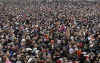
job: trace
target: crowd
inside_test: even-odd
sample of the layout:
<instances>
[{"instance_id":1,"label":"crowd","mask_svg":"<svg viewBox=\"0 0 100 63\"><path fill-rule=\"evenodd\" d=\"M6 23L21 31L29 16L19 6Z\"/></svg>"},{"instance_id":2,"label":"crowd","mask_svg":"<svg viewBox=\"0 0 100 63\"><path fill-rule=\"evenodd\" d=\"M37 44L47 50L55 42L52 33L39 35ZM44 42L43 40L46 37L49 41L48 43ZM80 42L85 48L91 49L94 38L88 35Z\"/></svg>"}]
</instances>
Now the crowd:
<instances>
[{"instance_id":1,"label":"crowd","mask_svg":"<svg viewBox=\"0 0 100 63\"><path fill-rule=\"evenodd\" d=\"M32 9L29 8L25 9L21 8L15 8L12 6L10 6L0 5L0 63L100 63L100 21L99 4L90 3L82 2L53 2L45 3L43 2L36 7Z\"/></svg>"}]
</instances>

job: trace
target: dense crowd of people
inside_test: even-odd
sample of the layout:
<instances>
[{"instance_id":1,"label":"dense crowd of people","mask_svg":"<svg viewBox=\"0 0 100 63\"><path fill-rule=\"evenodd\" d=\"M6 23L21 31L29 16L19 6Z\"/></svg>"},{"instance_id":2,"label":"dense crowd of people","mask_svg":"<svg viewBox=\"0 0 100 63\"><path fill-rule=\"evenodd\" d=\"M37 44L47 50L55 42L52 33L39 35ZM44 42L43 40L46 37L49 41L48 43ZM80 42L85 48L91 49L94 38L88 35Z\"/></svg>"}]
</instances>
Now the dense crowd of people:
<instances>
[{"instance_id":1,"label":"dense crowd of people","mask_svg":"<svg viewBox=\"0 0 100 63\"><path fill-rule=\"evenodd\" d=\"M32 9L28 8L24 9L19 7L20 8L15 8L12 6L10 6L0 5L0 63L99 63L100 61L100 20L100 14L99 10L100 10L99 4L88 3L84 2L51 2L47 3L43 2L41 3Z\"/></svg>"}]
</instances>

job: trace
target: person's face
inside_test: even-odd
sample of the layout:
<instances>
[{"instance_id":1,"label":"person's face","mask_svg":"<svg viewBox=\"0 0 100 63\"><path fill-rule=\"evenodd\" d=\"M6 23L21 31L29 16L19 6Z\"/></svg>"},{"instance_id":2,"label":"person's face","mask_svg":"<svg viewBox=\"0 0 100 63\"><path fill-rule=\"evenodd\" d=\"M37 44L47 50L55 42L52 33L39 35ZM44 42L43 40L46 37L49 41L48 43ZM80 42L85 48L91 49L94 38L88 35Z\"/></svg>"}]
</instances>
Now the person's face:
<instances>
[{"instance_id":1,"label":"person's face","mask_svg":"<svg viewBox=\"0 0 100 63\"><path fill-rule=\"evenodd\" d=\"M25 44L25 42L22 42L21 45L24 46Z\"/></svg>"}]
</instances>

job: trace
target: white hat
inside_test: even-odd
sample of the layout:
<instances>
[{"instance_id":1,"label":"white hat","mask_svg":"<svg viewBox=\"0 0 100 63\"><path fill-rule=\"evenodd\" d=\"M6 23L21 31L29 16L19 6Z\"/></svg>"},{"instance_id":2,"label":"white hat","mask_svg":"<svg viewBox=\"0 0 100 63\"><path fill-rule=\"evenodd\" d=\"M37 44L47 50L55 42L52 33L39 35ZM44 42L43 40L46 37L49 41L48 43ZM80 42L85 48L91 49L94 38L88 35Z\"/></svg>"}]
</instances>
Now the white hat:
<instances>
[{"instance_id":1,"label":"white hat","mask_svg":"<svg viewBox=\"0 0 100 63\"><path fill-rule=\"evenodd\" d=\"M23 39L21 41L23 42L27 40Z\"/></svg>"},{"instance_id":2,"label":"white hat","mask_svg":"<svg viewBox=\"0 0 100 63\"><path fill-rule=\"evenodd\" d=\"M26 51L31 51L33 49L29 48L26 48Z\"/></svg>"}]
</instances>

